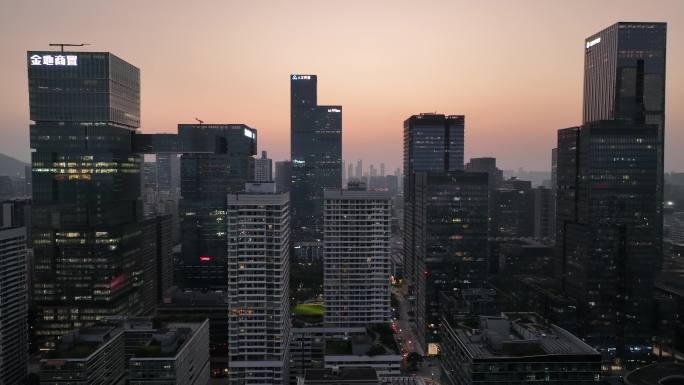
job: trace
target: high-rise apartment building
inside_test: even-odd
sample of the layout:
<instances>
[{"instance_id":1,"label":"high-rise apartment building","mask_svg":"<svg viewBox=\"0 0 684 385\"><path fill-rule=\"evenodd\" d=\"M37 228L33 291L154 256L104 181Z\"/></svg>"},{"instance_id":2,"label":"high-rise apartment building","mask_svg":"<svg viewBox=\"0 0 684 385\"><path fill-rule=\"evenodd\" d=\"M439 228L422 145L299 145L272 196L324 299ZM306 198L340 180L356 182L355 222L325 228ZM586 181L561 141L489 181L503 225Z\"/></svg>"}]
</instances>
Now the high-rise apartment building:
<instances>
[{"instance_id":1,"label":"high-rise apartment building","mask_svg":"<svg viewBox=\"0 0 684 385\"><path fill-rule=\"evenodd\" d=\"M338 327L351 327L390 322L390 249L391 227L391 198L388 192L356 190L351 187L346 190L325 190L324 216L324 294L325 304L324 321L326 325Z\"/></svg>"},{"instance_id":2,"label":"high-rise apartment building","mask_svg":"<svg viewBox=\"0 0 684 385\"><path fill-rule=\"evenodd\" d=\"M323 189L340 189L342 181L342 107L334 105L326 106L317 104L317 75L291 75L291 116L292 208L293 237L295 241L313 240L322 238L323 216Z\"/></svg>"},{"instance_id":3,"label":"high-rise apartment building","mask_svg":"<svg viewBox=\"0 0 684 385\"><path fill-rule=\"evenodd\" d=\"M226 194L241 191L245 183L254 177L254 155L256 154L257 136L256 130L243 124L179 124L178 129L179 136L188 142L200 142L207 138L218 138L221 148L220 153L187 153L181 156L181 200L180 205L182 244L183 286L189 288L205 288L225 286L227 281L226 246L227 236L225 228L226 218Z\"/></svg>"},{"instance_id":4,"label":"high-rise apartment building","mask_svg":"<svg viewBox=\"0 0 684 385\"><path fill-rule=\"evenodd\" d=\"M42 52L32 51L27 53L29 96L31 127L33 205L32 232L35 259L33 275L34 288L33 297L37 312L34 332L43 339L54 339L75 328L89 324L104 316L118 314L137 314L144 311L141 300L142 274L141 248L140 156L132 150L132 137L140 123L140 76L138 68L107 52Z\"/></svg>"},{"instance_id":5,"label":"high-rise apartment building","mask_svg":"<svg viewBox=\"0 0 684 385\"><path fill-rule=\"evenodd\" d=\"M272 169L272 159L268 158L266 151L262 151L261 157L256 159L255 160L255 173L254 180L260 182L269 182L273 180Z\"/></svg>"},{"instance_id":6,"label":"high-rise apartment building","mask_svg":"<svg viewBox=\"0 0 684 385\"><path fill-rule=\"evenodd\" d=\"M404 276L408 284L409 296L415 300L410 304L412 311L415 315L415 324L421 345L424 345L425 319L425 256L419 245L423 224L419 222L422 215L415 207L415 185L416 173L424 172L441 173L463 169L464 115L419 114L409 117L404 123L403 162L404 178L402 183L404 192L404 233L403 247L404 261Z\"/></svg>"},{"instance_id":7,"label":"high-rise apartment building","mask_svg":"<svg viewBox=\"0 0 684 385\"><path fill-rule=\"evenodd\" d=\"M28 314L27 261L28 253L27 249L26 228L13 223L9 218L0 222L0 346L0 384L23 384L27 374L28 352ZM9 204L0 206L0 208L7 209Z\"/></svg>"},{"instance_id":8,"label":"high-rise apartment building","mask_svg":"<svg viewBox=\"0 0 684 385\"><path fill-rule=\"evenodd\" d=\"M248 184L245 192L227 195L227 255L229 321L228 352L231 384L285 384L289 382L289 293L290 205L288 193L276 193L274 183Z\"/></svg>"}]
</instances>

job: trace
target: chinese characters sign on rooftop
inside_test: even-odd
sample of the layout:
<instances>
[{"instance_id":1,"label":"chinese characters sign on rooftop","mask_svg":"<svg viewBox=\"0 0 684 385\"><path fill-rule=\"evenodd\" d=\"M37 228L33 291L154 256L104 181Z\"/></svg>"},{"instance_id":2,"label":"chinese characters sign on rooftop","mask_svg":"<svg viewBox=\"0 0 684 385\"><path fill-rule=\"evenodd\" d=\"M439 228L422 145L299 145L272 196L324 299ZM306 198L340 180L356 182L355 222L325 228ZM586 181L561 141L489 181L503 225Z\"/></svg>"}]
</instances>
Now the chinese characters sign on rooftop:
<instances>
[{"instance_id":1,"label":"chinese characters sign on rooftop","mask_svg":"<svg viewBox=\"0 0 684 385\"><path fill-rule=\"evenodd\" d=\"M30 66L77 66L77 55L40 55L34 54L30 58Z\"/></svg>"}]
</instances>

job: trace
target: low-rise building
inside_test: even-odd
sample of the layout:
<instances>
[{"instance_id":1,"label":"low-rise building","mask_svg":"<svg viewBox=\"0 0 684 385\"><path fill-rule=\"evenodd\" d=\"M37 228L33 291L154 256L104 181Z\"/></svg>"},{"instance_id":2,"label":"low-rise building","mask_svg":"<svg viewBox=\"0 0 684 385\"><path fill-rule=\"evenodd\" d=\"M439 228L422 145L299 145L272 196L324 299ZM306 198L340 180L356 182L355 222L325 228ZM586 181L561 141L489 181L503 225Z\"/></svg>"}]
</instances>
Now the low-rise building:
<instances>
[{"instance_id":1,"label":"low-rise building","mask_svg":"<svg viewBox=\"0 0 684 385\"><path fill-rule=\"evenodd\" d=\"M113 326L108 325L85 328L64 335L56 350L50 352L40 362L40 385L87 385L91 384L110 385L125 385L126 375L125 353L123 329Z\"/></svg>"},{"instance_id":2,"label":"low-rise building","mask_svg":"<svg viewBox=\"0 0 684 385\"><path fill-rule=\"evenodd\" d=\"M548 322L534 313L505 313L500 317L483 316L479 318L479 325L474 327L455 322L444 317L441 324L442 350L441 363L442 383L448 385L483 385L509 383L524 381L538 381L548 384L595 384L600 380L601 366L601 357L598 352L567 331Z\"/></svg>"},{"instance_id":3,"label":"low-rise building","mask_svg":"<svg viewBox=\"0 0 684 385\"><path fill-rule=\"evenodd\" d=\"M376 370L378 377L391 377L400 376L403 356L401 356L390 329L384 325L376 325L369 328L366 334L343 339L328 339L326 343L324 361L324 368L370 367Z\"/></svg>"},{"instance_id":4,"label":"low-rise building","mask_svg":"<svg viewBox=\"0 0 684 385\"><path fill-rule=\"evenodd\" d=\"M205 320L201 323L184 323L178 322L165 324L163 328L155 330L145 344L139 347L129 361L128 378L128 385L164 384L193 385L206 385L210 378L209 363L209 321ZM126 333L137 333L127 329Z\"/></svg>"},{"instance_id":5,"label":"low-rise building","mask_svg":"<svg viewBox=\"0 0 684 385\"><path fill-rule=\"evenodd\" d=\"M158 319L142 318L110 317L91 327L80 329L64 336L57 349L48 353L40 362L39 376L41 385L88 385L92 384L105 385L143 385L147 384L184 385L205 385L209 380L209 321L205 319L200 322L162 321Z\"/></svg>"},{"instance_id":6,"label":"low-rise building","mask_svg":"<svg viewBox=\"0 0 684 385\"><path fill-rule=\"evenodd\" d=\"M361 327L349 328L323 327L301 327L291 329L290 356L290 384L296 383L297 379L304 376L305 372L312 369L323 369L325 364L324 358L326 351L326 341L332 339L340 340L351 338L357 338L366 334L366 328Z\"/></svg>"},{"instance_id":7,"label":"low-rise building","mask_svg":"<svg viewBox=\"0 0 684 385\"><path fill-rule=\"evenodd\" d=\"M209 320L209 344L211 377L227 377L229 372L228 359L228 327L229 311L228 300L226 291L215 290L209 291L193 290L189 289L183 290L175 287L166 291L162 301L157 308L157 317L163 319L172 319L179 316L205 318Z\"/></svg>"}]
</instances>

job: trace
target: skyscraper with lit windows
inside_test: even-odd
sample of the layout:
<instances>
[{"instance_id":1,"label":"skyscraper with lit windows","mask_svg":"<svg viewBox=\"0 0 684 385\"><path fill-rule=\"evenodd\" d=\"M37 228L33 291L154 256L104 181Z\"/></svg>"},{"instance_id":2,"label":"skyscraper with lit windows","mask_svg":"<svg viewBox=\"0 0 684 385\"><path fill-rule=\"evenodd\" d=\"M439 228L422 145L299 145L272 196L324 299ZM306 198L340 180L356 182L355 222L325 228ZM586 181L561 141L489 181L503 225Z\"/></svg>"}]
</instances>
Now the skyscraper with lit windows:
<instances>
[{"instance_id":1,"label":"skyscraper with lit windows","mask_svg":"<svg viewBox=\"0 0 684 385\"><path fill-rule=\"evenodd\" d=\"M430 173L437 174L463 170L464 150L464 116L425 113L412 116L405 120L403 131L403 163L404 175L403 186L405 203L404 212L403 252L404 256L404 276L408 283L409 295L413 300L410 305L415 315L415 325L421 345L425 345L424 337L426 328L426 270L425 249L421 241L424 234L425 219L419 195L424 188L417 188L418 173Z\"/></svg>"},{"instance_id":2,"label":"skyscraper with lit windows","mask_svg":"<svg viewBox=\"0 0 684 385\"><path fill-rule=\"evenodd\" d=\"M611 366L631 366L649 359L651 348L654 280L662 257L662 210L664 134L666 23L619 22L585 39L584 108L582 126L558 130L556 193L556 225L557 270L564 292L576 301L580 336L600 351Z\"/></svg>"},{"instance_id":3,"label":"skyscraper with lit windows","mask_svg":"<svg viewBox=\"0 0 684 385\"><path fill-rule=\"evenodd\" d=\"M293 223L293 241L302 241L322 239L323 225L323 189L340 189L342 184L342 107L338 105L317 105L317 75L291 75L291 142L292 182L291 187Z\"/></svg>"},{"instance_id":4,"label":"skyscraper with lit windows","mask_svg":"<svg viewBox=\"0 0 684 385\"><path fill-rule=\"evenodd\" d=\"M289 285L290 221L289 192L277 193L274 182L255 183L247 184L244 192L227 194L226 222L227 238L227 297L229 309L228 350L231 385L246 384L265 384L284 385L288 383L290 321L289 316Z\"/></svg>"},{"instance_id":5,"label":"skyscraper with lit windows","mask_svg":"<svg viewBox=\"0 0 684 385\"><path fill-rule=\"evenodd\" d=\"M246 182L254 179L254 157L257 147L257 131L244 124L179 124L177 133L185 142L200 141L205 137L218 139L220 150L215 153L186 153L181 156L181 189L180 214L181 218L182 270L183 282L179 284L186 288L208 289L224 287L227 281L226 252L226 193L242 191Z\"/></svg>"},{"instance_id":6,"label":"skyscraper with lit windows","mask_svg":"<svg viewBox=\"0 0 684 385\"><path fill-rule=\"evenodd\" d=\"M143 271L141 245L140 156L133 151L132 138L140 122L140 70L109 52L46 52L30 51L27 55L30 113L30 135L33 188L32 234L34 251L33 296L37 311L34 333L42 340L52 340L75 328L87 325L104 316L120 314L138 314L147 311L142 305Z\"/></svg>"}]
</instances>

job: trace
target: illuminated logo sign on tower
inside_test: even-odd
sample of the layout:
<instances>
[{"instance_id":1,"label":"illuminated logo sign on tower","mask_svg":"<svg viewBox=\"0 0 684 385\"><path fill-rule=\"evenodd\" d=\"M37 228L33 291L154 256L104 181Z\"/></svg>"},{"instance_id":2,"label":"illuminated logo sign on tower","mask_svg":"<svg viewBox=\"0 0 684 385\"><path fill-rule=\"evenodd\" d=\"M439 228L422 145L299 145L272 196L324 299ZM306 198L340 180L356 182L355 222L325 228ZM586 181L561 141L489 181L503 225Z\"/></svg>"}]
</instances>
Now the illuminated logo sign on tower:
<instances>
[{"instance_id":1,"label":"illuminated logo sign on tower","mask_svg":"<svg viewBox=\"0 0 684 385\"><path fill-rule=\"evenodd\" d=\"M77 66L78 61L78 57L75 55L40 55L34 54L29 58L31 66Z\"/></svg>"},{"instance_id":2,"label":"illuminated logo sign on tower","mask_svg":"<svg viewBox=\"0 0 684 385\"><path fill-rule=\"evenodd\" d=\"M599 37L596 38L590 41L586 42L586 47L587 49L597 44L601 41L601 38Z\"/></svg>"}]
</instances>

